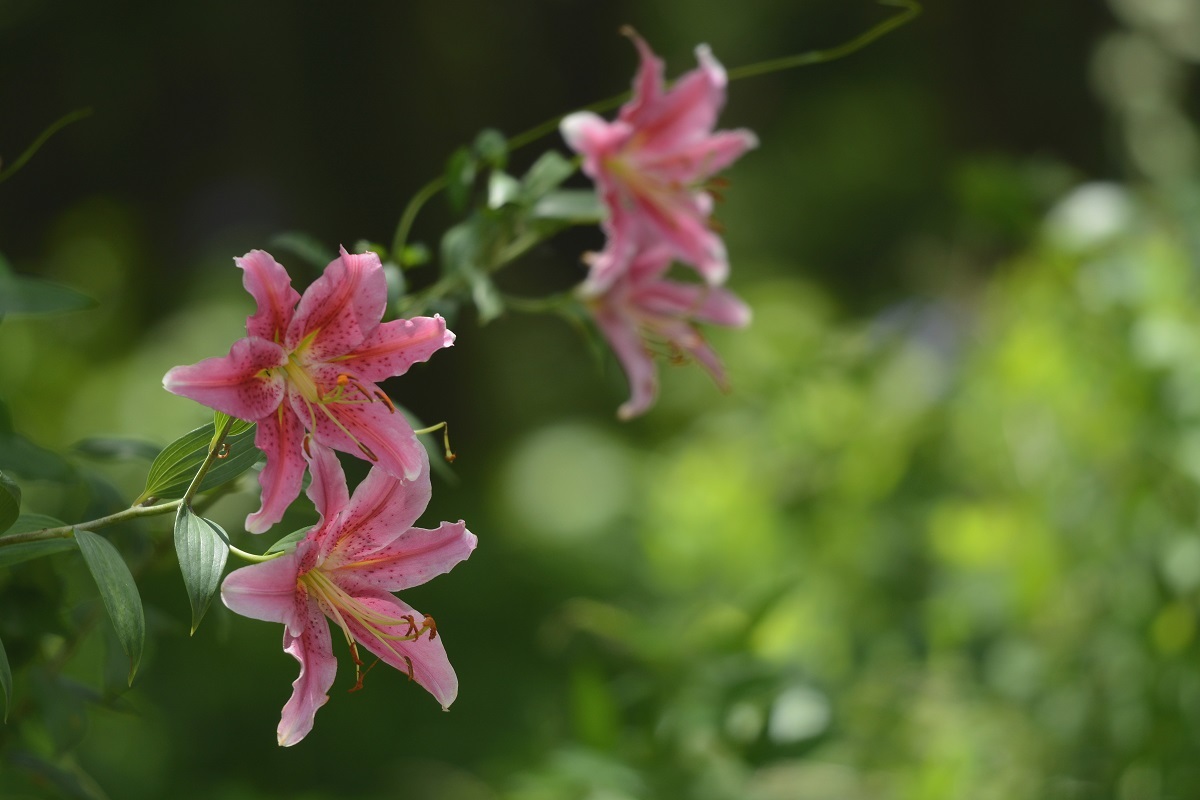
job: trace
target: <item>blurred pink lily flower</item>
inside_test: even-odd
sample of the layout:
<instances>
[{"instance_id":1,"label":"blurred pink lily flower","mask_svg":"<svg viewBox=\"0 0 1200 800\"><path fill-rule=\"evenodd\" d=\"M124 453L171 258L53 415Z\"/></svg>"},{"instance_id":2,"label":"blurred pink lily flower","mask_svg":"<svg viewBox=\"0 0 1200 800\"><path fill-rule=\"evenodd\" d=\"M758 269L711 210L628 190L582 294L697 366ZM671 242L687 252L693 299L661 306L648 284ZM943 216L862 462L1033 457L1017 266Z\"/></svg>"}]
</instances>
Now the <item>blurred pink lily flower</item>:
<instances>
[{"instance_id":1,"label":"blurred pink lily flower","mask_svg":"<svg viewBox=\"0 0 1200 800\"><path fill-rule=\"evenodd\" d=\"M262 490L261 508L247 517L245 529L259 534L278 521L300 491L305 465L300 446L307 429L321 444L365 458L394 476L415 479L427 457L403 414L399 413L375 382L404 373L411 365L452 344L455 338L439 315L380 323L387 299L386 280L377 254L352 255L343 250L301 297L292 287L287 271L267 253L258 249L234 261L244 271L243 284L257 302L257 311L246 320L248 336L235 342L227 355L172 369L163 377L164 388L232 416L257 423L255 445L266 454L266 465L259 477Z\"/></svg>"},{"instance_id":2,"label":"blurred pink lily flower","mask_svg":"<svg viewBox=\"0 0 1200 800\"><path fill-rule=\"evenodd\" d=\"M626 420L643 413L654 403L658 389L658 378L654 360L656 354L666 355L672 362L683 362L690 356L703 366L722 390L728 389L724 366L693 323L702 322L731 327L743 327L749 324L752 315L749 307L730 291L722 288L669 280L663 277L673 261L669 248L660 246L636 254L626 272L616 277L605 290L597 291L585 284L579 292L598 326L611 345L626 374L632 395L618 410L619 418ZM603 253L593 258L599 260Z\"/></svg>"},{"instance_id":3,"label":"blurred pink lily flower","mask_svg":"<svg viewBox=\"0 0 1200 800\"><path fill-rule=\"evenodd\" d=\"M680 78L670 90L664 90L663 63L639 36L627 29L641 56L641 66L633 84L633 95L611 123L591 112L578 112L563 118L560 129L568 145L583 156L582 170L595 180L609 215L604 224L610 243L594 263L589 280L592 290L602 290L628 267L641 243L664 243L677 260L695 267L710 285L723 284L729 269L723 241L709 226L713 197L703 188L711 176L757 145L756 136L748 130L714 131L717 116L725 101L726 72L704 44L695 49L699 67Z\"/></svg>"},{"instance_id":4,"label":"blurred pink lily flower","mask_svg":"<svg viewBox=\"0 0 1200 800\"><path fill-rule=\"evenodd\" d=\"M304 738L313 727L315 713L327 700L337 669L327 616L342 630L354 661L357 681L351 692L361 688L365 672L359 653L359 645L387 664L403 672L431 693L445 710L456 699L458 683L432 618L419 613L390 593L418 585L451 569L470 555L478 541L462 522L442 524L434 530L410 527L425 509L431 494L428 468L413 481L403 481L376 467L349 497L344 473L334 452L306 438L304 451L313 478L307 491L321 517L291 553L235 570L226 577L221 588L222 601L234 612L255 619L284 624L283 649L299 661L301 670L283 710L277 734L280 746L291 746Z\"/></svg>"}]
</instances>

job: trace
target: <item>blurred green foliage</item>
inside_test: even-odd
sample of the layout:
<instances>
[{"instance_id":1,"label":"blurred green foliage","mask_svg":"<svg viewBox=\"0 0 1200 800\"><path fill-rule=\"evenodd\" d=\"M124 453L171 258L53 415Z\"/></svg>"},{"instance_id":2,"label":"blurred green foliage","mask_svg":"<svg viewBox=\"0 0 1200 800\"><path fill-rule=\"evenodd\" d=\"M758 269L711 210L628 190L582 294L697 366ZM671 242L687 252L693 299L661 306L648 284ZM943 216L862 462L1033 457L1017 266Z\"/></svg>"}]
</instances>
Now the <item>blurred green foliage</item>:
<instances>
[{"instance_id":1,"label":"blurred green foliage","mask_svg":"<svg viewBox=\"0 0 1200 800\"><path fill-rule=\"evenodd\" d=\"M0 568L0 640L14 671L7 724L0 726L0 796L225 799L404 797L457 800L873 800L1185 798L1195 794L1200 727L1200 372L1200 188L1189 121L1186 22L1163 26L1163 5L1120 0L1113 17L1069 3L942 7L855 60L732 88L728 124L755 126L764 145L736 169L720 215L733 259L732 285L755 309L750 330L713 333L736 390L722 398L698 368L667 369L659 407L627 427L610 419L625 385L610 362L601 374L561 320L503 314L483 332L466 313L456 321L457 345L388 388L425 421L451 420L458 482L438 480L426 523L462 517L481 538L472 560L404 599L436 617L463 687L449 715L399 675L376 671L354 696L346 667L308 740L279 750L272 735L297 665L280 650L279 627L235 617L217 603L190 639L188 594L175 568L169 519L136 521L104 531L130 565L146 607L147 646L136 681L76 550ZM732 66L807 44L825 45L876 21L875 8L774 2L750 9L663 0L645 5L543 4L526 19L473 4L473 22L415 5L402 26L300 18L294 9L245 11L268 66L223 57L206 72L228 16L214 12L177 40L144 35L164 19L150 15L134 31L146 44L88 60L107 38L64 28L53 39L76 57L38 101L96 104L97 117L61 133L0 192L0 230L17 270L85 291L99 306L61 318L4 318L0 333L0 469L21 486L21 510L75 521L121 509L144 488L150 452L210 418L204 409L159 390L162 373L227 348L252 308L230 259L282 230L314 230L310 251L358 238L388 242L404 194L485 124L513 130L623 88L634 60L623 41L580 35L577 13L607 32L628 21L663 48L676 75L700 38ZM204 508L246 550L266 547L239 529L258 501L252 476ZM528 274L569 284L580 246L572 238L530 255ZM51 26L54 4L0 6L11 73L18 32ZM383 114L347 127L314 110L344 102L352 109L404 106L403 126ZM132 138L154 102L180 112L187 134L161 122ZM599 64L584 78L547 77L546 62ZM379 87L422 68L400 101ZM302 285L316 275L303 259L279 253ZM330 60L326 36L368 43ZM511 108L498 101L514 85L539 87ZM159 76L148 64L175 46L180 60ZM96 449L102 435L156 446ZM278 531L313 523L302 503ZM91 96L101 82L121 89L107 104ZM435 241L437 210L416 237ZM140 170L117 156L148 152ZM1089 73L1104 107L1085 92Z\"/></svg>"}]
</instances>

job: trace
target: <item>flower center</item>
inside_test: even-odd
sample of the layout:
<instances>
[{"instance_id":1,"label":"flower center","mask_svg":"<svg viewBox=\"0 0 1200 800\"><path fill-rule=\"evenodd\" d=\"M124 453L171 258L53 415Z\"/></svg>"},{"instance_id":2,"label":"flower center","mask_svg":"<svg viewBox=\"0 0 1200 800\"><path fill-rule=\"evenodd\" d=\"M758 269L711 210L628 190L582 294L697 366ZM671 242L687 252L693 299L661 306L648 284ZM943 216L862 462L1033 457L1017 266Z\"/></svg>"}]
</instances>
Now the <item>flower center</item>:
<instances>
[{"instance_id":1,"label":"flower center","mask_svg":"<svg viewBox=\"0 0 1200 800\"><path fill-rule=\"evenodd\" d=\"M421 623L417 623L413 615L390 616L370 607L351 595L319 567L299 576L297 580L319 604L323 612L333 620L343 632L355 664L356 672L356 684L350 691L361 689L366 672L358 652L356 637L350 625L352 621L385 650L406 664L409 678L413 680L413 665L410 657L400 652L394 644L398 642L416 641L428 631L430 641L437 636L436 624L431 616L425 616ZM401 626L405 627L403 633L394 630Z\"/></svg>"},{"instance_id":2,"label":"flower center","mask_svg":"<svg viewBox=\"0 0 1200 800\"><path fill-rule=\"evenodd\" d=\"M300 362L295 353L290 353L287 362L283 365L287 378L308 403L320 402L318 387L312 377Z\"/></svg>"}]
</instances>

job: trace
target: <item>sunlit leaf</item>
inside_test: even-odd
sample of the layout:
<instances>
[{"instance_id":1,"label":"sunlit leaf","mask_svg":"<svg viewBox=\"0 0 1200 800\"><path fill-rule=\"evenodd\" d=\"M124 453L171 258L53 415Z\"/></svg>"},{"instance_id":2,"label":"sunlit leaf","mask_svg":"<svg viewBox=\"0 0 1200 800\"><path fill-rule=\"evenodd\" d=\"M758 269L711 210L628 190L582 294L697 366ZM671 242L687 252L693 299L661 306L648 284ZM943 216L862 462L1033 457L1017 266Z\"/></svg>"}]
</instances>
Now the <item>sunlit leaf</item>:
<instances>
[{"instance_id":1,"label":"sunlit leaf","mask_svg":"<svg viewBox=\"0 0 1200 800\"><path fill-rule=\"evenodd\" d=\"M574 163L555 151L551 150L543 154L530 168L522 180L522 200L527 203L533 203L557 187L578 169Z\"/></svg>"},{"instance_id":2,"label":"sunlit leaf","mask_svg":"<svg viewBox=\"0 0 1200 800\"><path fill-rule=\"evenodd\" d=\"M0 471L0 533L9 529L20 515L21 489L15 482Z\"/></svg>"},{"instance_id":3,"label":"sunlit leaf","mask_svg":"<svg viewBox=\"0 0 1200 800\"><path fill-rule=\"evenodd\" d=\"M187 433L162 450L151 465L145 488L136 502L140 503L150 498L168 499L182 497L208 453L216 427L211 423ZM234 479L253 466L261 457L261 451L254 447L255 425L241 420L235 420L224 442L225 455L215 460L200 485L199 492L211 489Z\"/></svg>"},{"instance_id":4,"label":"sunlit leaf","mask_svg":"<svg viewBox=\"0 0 1200 800\"><path fill-rule=\"evenodd\" d=\"M101 536L86 530L77 530L75 536L77 543L97 587L122 647L129 658L130 667L128 680L131 685L140 661L144 645L145 623L141 599L132 575L124 561L114 546Z\"/></svg>"},{"instance_id":5,"label":"sunlit leaf","mask_svg":"<svg viewBox=\"0 0 1200 800\"><path fill-rule=\"evenodd\" d=\"M228 538L224 530L217 524L195 514L185 505L181 505L177 513L174 529L174 540L180 568L188 595L192 613L191 634L195 632L218 588L229 552Z\"/></svg>"},{"instance_id":6,"label":"sunlit leaf","mask_svg":"<svg viewBox=\"0 0 1200 800\"><path fill-rule=\"evenodd\" d=\"M596 224L602 221L607 213L597 193L591 190L562 189L544 194L534 205L530 214L536 219L548 219L563 220L578 224Z\"/></svg>"},{"instance_id":7,"label":"sunlit leaf","mask_svg":"<svg viewBox=\"0 0 1200 800\"><path fill-rule=\"evenodd\" d=\"M488 178L488 189L487 206L492 209L498 209L505 205L516 201L520 195L521 185L519 181L506 173L499 171L494 171Z\"/></svg>"}]
</instances>

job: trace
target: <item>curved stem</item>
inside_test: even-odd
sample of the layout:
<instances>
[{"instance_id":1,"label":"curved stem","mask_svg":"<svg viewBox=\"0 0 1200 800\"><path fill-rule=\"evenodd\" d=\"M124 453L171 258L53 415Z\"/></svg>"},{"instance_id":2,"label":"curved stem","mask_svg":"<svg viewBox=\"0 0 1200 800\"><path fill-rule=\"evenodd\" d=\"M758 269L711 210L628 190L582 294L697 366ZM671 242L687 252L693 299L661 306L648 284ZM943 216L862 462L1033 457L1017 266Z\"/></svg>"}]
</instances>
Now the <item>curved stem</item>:
<instances>
[{"instance_id":1,"label":"curved stem","mask_svg":"<svg viewBox=\"0 0 1200 800\"><path fill-rule=\"evenodd\" d=\"M848 41L837 46L759 62L727 71L728 80L733 81L794 68L832 61L851 55L881 37L912 20L922 12L922 7L917 0L878 0L878 4L903 9L900 13L890 17ZM413 223L422 206L446 186L446 177L440 176L425 185L410 199L401 216L393 240L392 249L393 259L401 258ZM513 152L556 131L566 113L545 121L508 139L508 152ZM581 110L599 113L617 107L631 95L627 91L586 106Z\"/></svg>"},{"instance_id":2,"label":"curved stem","mask_svg":"<svg viewBox=\"0 0 1200 800\"><path fill-rule=\"evenodd\" d=\"M912 20L922 12L922 6L915 0L878 0L879 4L901 8L901 12L877 24L863 33L844 43L833 47L760 62L729 70L727 74L728 80L732 81L809 65L837 60L857 52L882 36Z\"/></svg>"},{"instance_id":3,"label":"curved stem","mask_svg":"<svg viewBox=\"0 0 1200 800\"><path fill-rule=\"evenodd\" d=\"M247 552L229 544L228 547L230 553L246 561L254 563L259 563L271 560L285 555L284 551L259 555Z\"/></svg>"},{"instance_id":4,"label":"curved stem","mask_svg":"<svg viewBox=\"0 0 1200 800\"><path fill-rule=\"evenodd\" d=\"M443 189L446 185L446 179L444 175L431 181L421 188L408 202L402 214L393 237L391 252L393 260L402 259L404 250L407 245L407 239L416 216L425 203Z\"/></svg>"}]
</instances>

